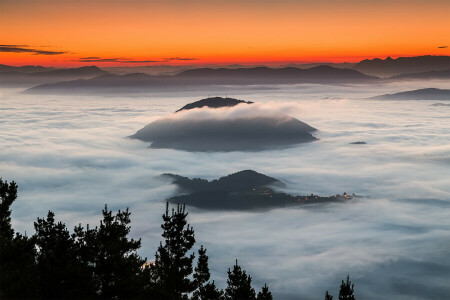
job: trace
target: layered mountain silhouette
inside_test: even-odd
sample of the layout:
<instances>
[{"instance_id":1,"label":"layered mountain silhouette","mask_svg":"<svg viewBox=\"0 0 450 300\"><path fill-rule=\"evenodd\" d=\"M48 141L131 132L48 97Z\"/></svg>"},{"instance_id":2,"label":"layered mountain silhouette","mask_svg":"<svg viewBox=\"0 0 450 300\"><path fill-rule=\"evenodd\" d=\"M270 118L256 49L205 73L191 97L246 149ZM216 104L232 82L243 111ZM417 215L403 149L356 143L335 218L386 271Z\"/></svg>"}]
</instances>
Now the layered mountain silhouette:
<instances>
[{"instance_id":1,"label":"layered mountain silhouette","mask_svg":"<svg viewBox=\"0 0 450 300\"><path fill-rule=\"evenodd\" d=\"M19 66L19 67L0 64L0 74L3 73L10 72L27 73L31 73L49 71L53 69L55 68L53 68L45 67L37 65L33 65Z\"/></svg>"},{"instance_id":2,"label":"layered mountain silhouette","mask_svg":"<svg viewBox=\"0 0 450 300\"><path fill-rule=\"evenodd\" d=\"M258 113L258 106L253 109L247 107L255 105L245 101L229 98L214 97L205 99L186 105L188 107L202 107L203 114L198 115L198 110L180 109L174 114L151 123L136 132L131 138L151 143L151 148L168 148L189 151L257 151L283 148L306 142L317 140L311 133L316 129L303 122L285 114L277 112L263 113ZM219 107L223 110L216 111Z\"/></svg>"},{"instance_id":3,"label":"layered mountain silhouette","mask_svg":"<svg viewBox=\"0 0 450 300\"><path fill-rule=\"evenodd\" d=\"M406 57L401 57L394 59L388 57L384 60L379 58L363 60L353 66L353 69L370 75L388 77L401 74L425 72L446 70L450 68L450 56L431 56Z\"/></svg>"},{"instance_id":4,"label":"layered mountain silhouette","mask_svg":"<svg viewBox=\"0 0 450 300\"><path fill-rule=\"evenodd\" d=\"M175 196L168 199L170 203L184 204L202 209L213 210L264 210L282 207L345 201L353 198L347 194L324 197L316 195L300 196L291 195L273 190L274 187L281 187L284 185L279 180L251 170L245 170L211 181L199 178L192 179L178 175L172 174L162 174L178 187L178 191L181 195Z\"/></svg>"},{"instance_id":5,"label":"layered mountain silhouette","mask_svg":"<svg viewBox=\"0 0 450 300\"><path fill-rule=\"evenodd\" d=\"M196 108L201 108L206 107L213 108L228 107L232 107L242 103L245 104L251 104L254 102L235 99L233 98L212 97L210 98L209 98L190 103L184 106L180 109L175 112L178 112L184 110L188 110Z\"/></svg>"},{"instance_id":6,"label":"layered mountain silhouette","mask_svg":"<svg viewBox=\"0 0 450 300\"><path fill-rule=\"evenodd\" d=\"M208 68L193 69L184 71L176 75L165 75L157 76L140 73L121 75L108 74L85 80L78 80L38 85L25 91L27 93L40 93L44 94L61 93L92 93L96 92L107 93L135 93L200 86L233 85L287 84L306 83L329 84L352 83L363 83L376 81L379 78L373 76L369 76L355 70L335 68L328 66L319 66L307 69L303 69L291 67L281 68L256 67L252 68L237 68L233 69L223 68L216 69Z\"/></svg>"},{"instance_id":7,"label":"layered mountain silhouette","mask_svg":"<svg viewBox=\"0 0 450 300\"><path fill-rule=\"evenodd\" d=\"M327 63L291 64L277 68L271 68L264 66L251 67L236 65L231 65L224 67L205 68L201 67L182 71L177 74L173 74L175 70L184 70L178 66L172 67L171 72L162 72L171 66L160 66L158 71L152 70L158 66L143 67L109 68L111 73L94 66L69 69L50 68L41 66L28 66L16 67L4 65L0 65L0 86L36 86L25 91L29 93L54 94L63 93L91 93L95 92L108 93L135 93L173 89L185 89L189 87L224 85L294 84L301 83L334 84L380 82L380 77L393 77L388 80L408 80L419 79L448 78L448 71L450 67L450 56L427 56L390 58L382 59L378 58L362 60L358 63ZM148 71L155 75L149 75L145 73L134 73Z\"/></svg>"},{"instance_id":8,"label":"layered mountain silhouette","mask_svg":"<svg viewBox=\"0 0 450 300\"><path fill-rule=\"evenodd\" d=\"M396 75L391 77L390 79L399 80L422 80L437 79L441 79L446 80L450 79L450 69L445 69L447 70L437 71L422 72L416 73L412 73Z\"/></svg>"},{"instance_id":9,"label":"layered mountain silhouette","mask_svg":"<svg viewBox=\"0 0 450 300\"><path fill-rule=\"evenodd\" d=\"M63 80L68 81L76 79L87 79L106 74L107 72L95 66L89 66L77 68L67 68L61 69L51 68L47 68L39 66L34 66L14 67L2 65L0 68L0 86L28 86L42 83L59 82Z\"/></svg>"},{"instance_id":10,"label":"layered mountain silhouette","mask_svg":"<svg viewBox=\"0 0 450 300\"><path fill-rule=\"evenodd\" d=\"M450 100L450 90L448 89L427 88L421 89L409 91L401 92L393 94L388 94L372 97L369 99L384 100Z\"/></svg>"}]
</instances>

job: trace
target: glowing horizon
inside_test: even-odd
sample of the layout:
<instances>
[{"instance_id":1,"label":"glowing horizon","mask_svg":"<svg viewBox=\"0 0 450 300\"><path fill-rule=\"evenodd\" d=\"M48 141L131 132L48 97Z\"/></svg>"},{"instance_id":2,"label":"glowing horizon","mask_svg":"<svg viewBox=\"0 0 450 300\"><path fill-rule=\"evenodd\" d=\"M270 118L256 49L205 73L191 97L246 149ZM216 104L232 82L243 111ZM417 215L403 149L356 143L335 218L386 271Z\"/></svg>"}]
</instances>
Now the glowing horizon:
<instances>
[{"instance_id":1,"label":"glowing horizon","mask_svg":"<svg viewBox=\"0 0 450 300\"><path fill-rule=\"evenodd\" d=\"M69 0L65 1L47 0L38 1L22 0L3 0L0 6L0 50L0 63L11 65L35 65L69 67L96 65L103 67L158 65L224 65L231 64L254 65L275 65L295 63L334 62L356 62L364 59L428 55L449 55L450 24L447 13L450 9L450 2L438 0L428 1L361 1L347 0L289 1L256 0L236 1L213 1L195 0L187 2L178 0L162 1L139 1L99 0L86 2Z\"/></svg>"}]
</instances>

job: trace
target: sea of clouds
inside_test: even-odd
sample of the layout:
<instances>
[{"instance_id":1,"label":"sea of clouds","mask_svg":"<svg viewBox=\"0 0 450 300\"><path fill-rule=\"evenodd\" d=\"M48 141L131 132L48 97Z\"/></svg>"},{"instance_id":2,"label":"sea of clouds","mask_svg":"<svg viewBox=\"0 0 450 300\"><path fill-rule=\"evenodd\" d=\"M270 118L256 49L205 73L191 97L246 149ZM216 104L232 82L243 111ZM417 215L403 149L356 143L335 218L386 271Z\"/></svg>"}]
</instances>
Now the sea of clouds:
<instances>
[{"instance_id":1,"label":"sea of clouds","mask_svg":"<svg viewBox=\"0 0 450 300\"><path fill-rule=\"evenodd\" d=\"M97 225L104 203L114 210L129 207L132 213L132 236L142 238L143 246L139 253L152 259L161 238L160 224L166 198L175 194L175 187L158 176L163 173L173 173L185 176L212 179L245 169L250 169L283 180L289 193L329 195L346 192L364 196L345 203L278 209L265 212L208 212L188 207L189 219L195 230L197 245L204 244L208 250L213 277L221 288L225 285L227 268L232 266L236 259L252 276L257 288L267 282L277 299L322 299L326 289L336 296L340 280L349 274L354 283L357 297L363 299L443 299L449 294L450 254L450 111L448 107L431 105L440 101L378 101L361 98L425 87L449 87L447 82L415 82L407 85L399 83L373 86L334 86L312 85L274 86L259 89L231 88L216 91L214 95L223 96L231 90L233 94L228 96L261 103L290 115L318 129L314 134L320 140L281 150L250 152L192 152L148 148L148 143L125 138L151 122L167 116L187 103L211 96L212 91L150 95L138 97L67 96L42 96L24 95L15 90L2 90L0 98L0 176L7 180L15 180L19 186L19 198L13 206L13 225L17 231L34 234L33 222L51 210L71 228L78 223ZM365 141L368 145L351 145L356 141Z\"/></svg>"}]
</instances>

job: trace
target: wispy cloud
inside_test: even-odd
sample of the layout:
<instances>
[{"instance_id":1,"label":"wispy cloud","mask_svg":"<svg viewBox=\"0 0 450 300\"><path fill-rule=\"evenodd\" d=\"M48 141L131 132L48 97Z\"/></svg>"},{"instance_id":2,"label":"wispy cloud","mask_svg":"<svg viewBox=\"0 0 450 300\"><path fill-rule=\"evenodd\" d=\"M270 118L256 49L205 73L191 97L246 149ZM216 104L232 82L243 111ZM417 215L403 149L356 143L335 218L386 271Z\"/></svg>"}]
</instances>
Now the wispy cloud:
<instances>
[{"instance_id":1,"label":"wispy cloud","mask_svg":"<svg viewBox=\"0 0 450 300\"><path fill-rule=\"evenodd\" d=\"M199 59L194 58L190 58L176 57L172 57L170 58L165 58L165 61L184 61L197 60Z\"/></svg>"},{"instance_id":2,"label":"wispy cloud","mask_svg":"<svg viewBox=\"0 0 450 300\"><path fill-rule=\"evenodd\" d=\"M445 45L443 46L439 46L436 48L441 48L442 49L447 48L449 47Z\"/></svg>"},{"instance_id":3,"label":"wispy cloud","mask_svg":"<svg viewBox=\"0 0 450 300\"><path fill-rule=\"evenodd\" d=\"M22 53L30 53L34 55L58 55L67 53L67 51L60 51L42 50L31 48L27 45L0 45L0 52Z\"/></svg>"},{"instance_id":4,"label":"wispy cloud","mask_svg":"<svg viewBox=\"0 0 450 300\"><path fill-rule=\"evenodd\" d=\"M169 58L158 59L140 60L136 60L129 58L124 57L110 58L105 58L94 56L90 56L92 57L83 57L75 61L82 62L106 62L127 63L157 63L173 61L183 61L198 60L194 58L173 57Z\"/></svg>"},{"instance_id":5,"label":"wispy cloud","mask_svg":"<svg viewBox=\"0 0 450 300\"><path fill-rule=\"evenodd\" d=\"M98 57L92 56L94 57L83 57L75 61L82 62L108 62L127 63L147 63L164 62L161 60L135 60L127 58L122 57L118 58L104 58Z\"/></svg>"}]
</instances>

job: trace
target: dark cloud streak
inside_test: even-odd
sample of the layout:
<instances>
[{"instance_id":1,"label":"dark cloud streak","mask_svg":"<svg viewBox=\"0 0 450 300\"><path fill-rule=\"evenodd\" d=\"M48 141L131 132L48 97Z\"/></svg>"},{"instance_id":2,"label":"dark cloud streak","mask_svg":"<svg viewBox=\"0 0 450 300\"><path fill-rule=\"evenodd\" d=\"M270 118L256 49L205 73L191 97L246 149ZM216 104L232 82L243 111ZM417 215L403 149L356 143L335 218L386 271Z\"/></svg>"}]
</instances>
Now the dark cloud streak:
<instances>
[{"instance_id":1,"label":"dark cloud streak","mask_svg":"<svg viewBox=\"0 0 450 300\"><path fill-rule=\"evenodd\" d=\"M159 63L173 61L185 61L198 60L194 58L173 57L171 58L166 58L158 60L159 59L151 60L135 60L128 58L123 57L115 58L103 58L95 56L91 56L93 57L83 57L74 61L83 62L106 62L127 63Z\"/></svg>"},{"instance_id":2,"label":"dark cloud streak","mask_svg":"<svg viewBox=\"0 0 450 300\"><path fill-rule=\"evenodd\" d=\"M58 55L68 53L67 51L60 51L40 50L29 47L31 46L25 45L0 45L0 52L19 53L30 53L34 55Z\"/></svg>"},{"instance_id":3,"label":"dark cloud streak","mask_svg":"<svg viewBox=\"0 0 450 300\"><path fill-rule=\"evenodd\" d=\"M134 60L126 58L120 57L122 58L111 58L91 57L84 57L77 60L75 61L82 62L108 62L127 63L145 63L164 62L160 60Z\"/></svg>"},{"instance_id":4,"label":"dark cloud streak","mask_svg":"<svg viewBox=\"0 0 450 300\"><path fill-rule=\"evenodd\" d=\"M165 61L184 61L199 60L196 58L189 58L177 57L174 57L170 58L165 58Z\"/></svg>"}]
</instances>

